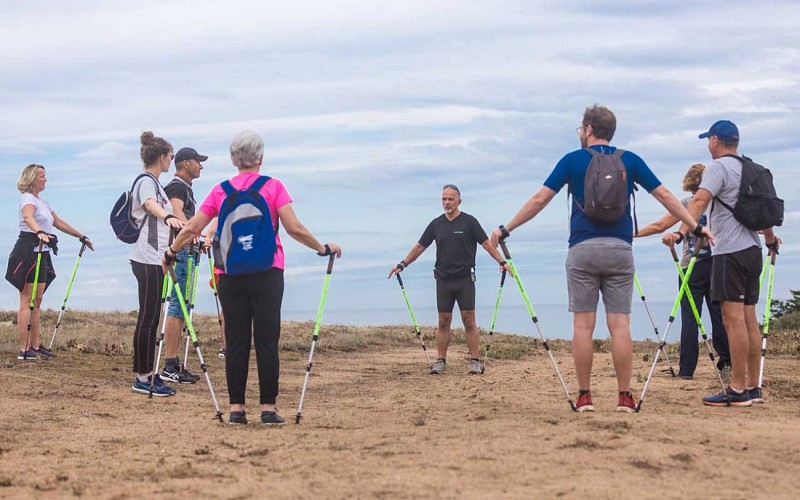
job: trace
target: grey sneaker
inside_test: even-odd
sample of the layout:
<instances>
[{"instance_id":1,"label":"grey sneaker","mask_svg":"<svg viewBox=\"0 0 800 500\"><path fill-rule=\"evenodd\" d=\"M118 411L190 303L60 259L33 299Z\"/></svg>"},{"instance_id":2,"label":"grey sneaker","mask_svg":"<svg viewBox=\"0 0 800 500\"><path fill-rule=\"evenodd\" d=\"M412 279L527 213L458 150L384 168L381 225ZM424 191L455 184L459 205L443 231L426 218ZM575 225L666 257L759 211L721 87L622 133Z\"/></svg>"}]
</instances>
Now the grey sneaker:
<instances>
[{"instance_id":1,"label":"grey sneaker","mask_svg":"<svg viewBox=\"0 0 800 500\"><path fill-rule=\"evenodd\" d=\"M440 358L436 360L436 361L433 365L430 372L432 374L440 374L446 371L446 362L444 359Z\"/></svg>"},{"instance_id":2,"label":"grey sneaker","mask_svg":"<svg viewBox=\"0 0 800 500\"><path fill-rule=\"evenodd\" d=\"M482 368L479 360L477 359L471 359L470 362L470 367L468 373L471 374L481 374L482 372Z\"/></svg>"}]
</instances>

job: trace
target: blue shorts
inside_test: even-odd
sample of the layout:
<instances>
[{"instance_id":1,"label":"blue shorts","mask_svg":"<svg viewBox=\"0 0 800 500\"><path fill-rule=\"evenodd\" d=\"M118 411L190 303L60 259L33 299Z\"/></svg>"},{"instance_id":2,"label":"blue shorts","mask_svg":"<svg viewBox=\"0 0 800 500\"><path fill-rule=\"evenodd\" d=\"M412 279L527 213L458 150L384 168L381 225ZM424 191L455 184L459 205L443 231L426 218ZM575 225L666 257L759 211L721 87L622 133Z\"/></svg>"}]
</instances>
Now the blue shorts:
<instances>
[{"instance_id":1,"label":"blue shorts","mask_svg":"<svg viewBox=\"0 0 800 500\"><path fill-rule=\"evenodd\" d=\"M192 290L189 289L187 294L187 284L188 268L190 256L188 249L184 247L176 256L175 274L177 278L188 309L189 305L189 296ZM170 298L168 310L168 315L172 317L183 319L183 314L181 310L179 301L173 285L170 291ZM193 263L193 271L198 268Z\"/></svg>"}]
</instances>

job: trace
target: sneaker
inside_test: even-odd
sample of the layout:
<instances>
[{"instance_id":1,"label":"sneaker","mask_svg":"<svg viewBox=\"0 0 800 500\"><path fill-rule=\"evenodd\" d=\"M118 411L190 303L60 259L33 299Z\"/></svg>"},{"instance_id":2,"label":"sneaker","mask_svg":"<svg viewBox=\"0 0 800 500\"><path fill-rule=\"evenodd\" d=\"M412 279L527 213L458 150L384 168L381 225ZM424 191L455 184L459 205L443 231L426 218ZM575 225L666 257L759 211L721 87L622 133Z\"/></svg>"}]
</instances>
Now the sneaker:
<instances>
[{"instance_id":1,"label":"sneaker","mask_svg":"<svg viewBox=\"0 0 800 500\"><path fill-rule=\"evenodd\" d=\"M201 376L193 373L186 368L184 367L181 371L182 374L186 377L191 378L195 380L195 382L199 381L201 378Z\"/></svg>"},{"instance_id":2,"label":"sneaker","mask_svg":"<svg viewBox=\"0 0 800 500\"><path fill-rule=\"evenodd\" d=\"M246 416L245 411L231 411L229 415L229 425L247 425L247 420Z\"/></svg>"},{"instance_id":3,"label":"sneaker","mask_svg":"<svg viewBox=\"0 0 800 500\"><path fill-rule=\"evenodd\" d=\"M45 359L53 358L57 355L41 344L38 349L34 349L37 353L38 354Z\"/></svg>"},{"instance_id":4,"label":"sneaker","mask_svg":"<svg viewBox=\"0 0 800 500\"><path fill-rule=\"evenodd\" d=\"M30 361L40 359L36 351L32 349L28 349L27 351L19 351L17 358L17 360Z\"/></svg>"},{"instance_id":5,"label":"sneaker","mask_svg":"<svg viewBox=\"0 0 800 500\"><path fill-rule=\"evenodd\" d=\"M579 394L576 406L576 411L581 412L588 411L593 412L594 410L593 404L592 402L591 393L587 391L587 392Z\"/></svg>"},{"instance_id":6,"label":"sneaker","mask_svg":"<svg viewBox=\"0 0 800 500\"><path fill-rule=\"evenodd\" d=\"M636 406L637 404L631 392L629 390L628 392L619 394L618 403L616 410L618 412L623 412L634 413L636 410Z\"/></svg>"},{"instance_id":7,"label":"sneaker","mask_svg":"<svg viewBox=\"0 0 800 500\"><path fill-rule=\"evenodd\" d=\"M169 366L162 371L161 376L165 381L173 383L190 384L194 384L200 379L189 376L187 376L185 372L176 367Z\"/></svg>"},{"instance_id":8,"label":"sneaker","mask_svg":"<svg viewBox=\"0 0 800 500\"><path fill-rule=\"evenodd\" d=\"M436 360L436 361L433 365L430 371L431 374L440 374L446 371L446 362L444 359L440 358Z\"/></svg>"},{"instance_id":9,"label":"sneaker","mask_svg":"<svg viewBox=\"0 0 800 500\"><path fill-rule=\"evenodd\" d=\"M169 387L164 384L162 379L156 374L152 393L154 397L166 397L175 395L176 393L175 389ZM145 394L150 395L150 376L146 382L140 381L138 377L136 377L132 386L131 391L135 393Z\"/></svg>"},{"instance_id":10,"label":"sneaker","mask_svg":"<svg viewBox=\"0 0 800 500\"><path fill-rule=\"evenodd\" d=\"M719 407L726 406L739 406L744 407L752 405L750 394L750 392L746 390L740 394L733 391L729 385L724 391L715 395L707 396L702 398L703 404L710 406L715 406Z\"/></svg>"},{"instance_id":11,"label":"sneaker","mask_svg":"<svg viewBox=\"0 0 800 500\"><path fill-rule=\"evenodd\" d=\"M261 421L262 425L267 426L282 426L286 424L285 419L278 415L276 411L263 411L261 414Z\"/></svg>"},{"instance_id":12,"label":"sneaker","mask_svg":"<svg viewBox=\"0 0 800 500\"><path fill-rule=\"evenodd\" d=\"M481 365L479 360L475 359L471 359L470 362L470 367L468 371L469 374L482 374L483 372Z\"/></svg>"},{"instance_id":13,"label":"sneaker","mask_svg":"<svg viewBox=\"0 0 800 500\"><path fill-rule=\"evenodd\" d=\"M763 404L764 402L762 388L758 387L753 388L748 390L751 402L756 403Z\"/></svg>"},{"instance_id":14,"label":"sneaker","mask_svg":"<svg viewBox=\"0 0 800 500\"><path fill-rule=\"evenodd\" d=\"M224 349L220 349L218 353L218 357L222 359L225 359L226 354L226 350Z\"/></svg>"}]
</instances>

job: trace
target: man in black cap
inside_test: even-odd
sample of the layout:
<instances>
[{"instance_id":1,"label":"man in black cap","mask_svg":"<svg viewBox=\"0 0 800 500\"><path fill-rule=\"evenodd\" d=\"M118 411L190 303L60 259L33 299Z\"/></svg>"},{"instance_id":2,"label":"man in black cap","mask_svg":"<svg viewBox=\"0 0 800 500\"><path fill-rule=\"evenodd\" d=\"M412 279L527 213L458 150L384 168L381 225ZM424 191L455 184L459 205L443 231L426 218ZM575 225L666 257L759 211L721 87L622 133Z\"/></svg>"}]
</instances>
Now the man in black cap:
<instances>
[{"instance_id":1,"label":"man in black cap","mask_svg":"<svg viewBox=\"0 0 800 500\"><path fill-rule=\"evenodd\" d=\"M721 393L704 397L703 404L710 406L749 406L753 403L763 403L763 395L758 385L761 335L755 309L759 294L762 259L761 243L758 233L741 224L734 216L731 208L737 204L742 177L743 164L738 153L739 129L732 121L721 120L714 123L708 131L699 135L699 139L708 139L708 149L713 159L704 170L701 183L688 208L693 217L698 218L713 201L709 222L716 236L716 243L712 257L711 300L721 302L723 320L728 336L732 370L730 385ZM777 253L780 243L772 228L763 230L766 246ZM687 229L684 224L678 232L664 235L663 242L673 246Z\"/></svg>"},{"instance_id":2,"label":"man in black cap","mask_svg":"<svg viewBox=\"0 0 800 500\"><path fill-rule=\"evenodd\" d=\"M490 246L488 237L476 218L460 210L461 199L459 190L454 184L446 184L442 191L442 205L445 213L431 221L419 240L404 259L390 270L389 278L400 272L417 259L432 242L436 241L436 260L434 270L436 285L438 316L438 326L436 330L438 358L431 369L431 374L442 374L446 369L446 357L451 337L451 324L454 305L458 302L470 356L469 374L481 374L481 368L479 358L480 336L475 317L475 277L474 270L477 247L479 243L500 266L500 270L510 271L508 265L494 246Z\"/></svg>"},{"instance_id":3,"label":"man in black cap","mask_svg":"<svg viewBox=\"0 0 800 500\"><path fill-rule=\"evenodd\" d=\"M172 207L173 214L185 223L195 215L196 203L193 195L192 181L200 176L203 167L201 162L206 161L208 157L200 154L193 148L185 147L178 150L174 158L175 168L175 176L168 185L164 188ZM181 332L184 323L183 316L177 296L173 287L171 294L165 327L166 364L160 378L168 382L194 384L201 378L182 367L178 356ZM175 272L181 289L188 303L191 290L191 280L187 289L187 281L189 260L197 255L199 249L196 245L192 253L187 246L177 254Z\"/></svg>"}]
</instances>

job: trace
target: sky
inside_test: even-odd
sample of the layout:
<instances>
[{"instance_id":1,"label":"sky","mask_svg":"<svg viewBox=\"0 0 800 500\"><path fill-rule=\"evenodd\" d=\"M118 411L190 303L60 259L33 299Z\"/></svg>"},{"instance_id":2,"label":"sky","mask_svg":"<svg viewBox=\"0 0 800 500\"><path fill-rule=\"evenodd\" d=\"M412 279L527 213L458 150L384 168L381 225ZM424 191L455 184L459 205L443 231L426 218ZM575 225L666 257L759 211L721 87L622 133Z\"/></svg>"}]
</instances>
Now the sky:
<instances>
[{"instance_id":1,"label":"sky","mask_svg":"<svg viewBox=\"0 0 800 500\"><path fill-rule=\"evenodd\" d=\"M800 152L800 33L796 28L800 7L793 1L742 2L646 1L263 1L13 2L2 0L0 35L0 213L6 214L0 234L10 252L18 231L16 178L29 162L45 165L49 182L42 195L60 216L94 239L97 251L84 254L68 304L69 308L131 311L137 308L136 283L127 260L131 247L115 240L107 221L112 204L142 168L138 150L140 132L150 130L179 147L190 146L210 157L194 189L201 200L214 184L235 174L227 150L233 135L250 128L265 140L264 172L285 182L301 220L320 240L340 243L345 256L335 264L325 315L334 322L356 324L409 322L396 281L385 280L391 266L404 257L431 219L441 214L440 186L451 182L461 187L464 211L476 216L487 231L508 220L542 183L562 155L579 147L575 130L587 105L601 103L614 111L619 124L612 144L639 154L667 187L680 195L680 181L690 164L710 160L705 141L696 137L718 119L732 119L741 129L740 151L771 169L788 212L779 233L785 241L776 268L774 297L781 299L800 286L799 246L792 233L800 227L800 178L794 172ZM567 194L562 191L538 217L512 234L508 245L534 305L544 305L562 327L568 320L564 270L568 233ZM284 319L314 319L327 263L284 234L287 262ZM675 270L668 250L654 237L634 241L637 272L650 300L668 307L676 292ZM406 286L424 324L435 323L433 265L435 254L432 248L404 272ZM47 293L43 307L60 309L79 244L65 234L55 264L59 277ZM485 326L497 291L498 275L493 261L480 249L477 262L479 323ZM640 224L659 218L665 211L653 198L640 191L636 210ZM19 294L10 284L0 288L2 309L16 309ZM197 311L214 312L213 297L202 287ZM503 300L521 311L519 295L506 291ZM507 331L525 327L508 319Z\"/></svg>"}]
</instances>

